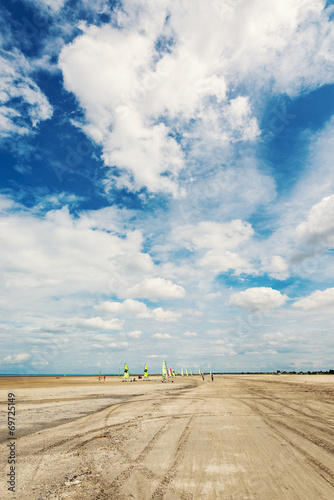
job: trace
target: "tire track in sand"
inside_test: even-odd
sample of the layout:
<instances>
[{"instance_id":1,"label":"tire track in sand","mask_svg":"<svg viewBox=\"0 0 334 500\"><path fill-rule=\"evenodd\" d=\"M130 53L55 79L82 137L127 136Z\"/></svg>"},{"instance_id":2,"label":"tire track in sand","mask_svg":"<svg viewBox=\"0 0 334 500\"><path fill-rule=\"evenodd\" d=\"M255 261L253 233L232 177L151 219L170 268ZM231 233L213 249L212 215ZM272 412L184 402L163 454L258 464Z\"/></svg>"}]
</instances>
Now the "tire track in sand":
<instances>
[{"instance_id":1,"label":"tire track in sand","mask_svg":"<svg viewBox=\"0 0 334 500\"><path fill-rule=\"evenodd\" d=\"M132 460L132 463L115 478L109 486L110 492L114 496L111 498L123 498L122 493L122 488L124 484L130 477L133 472L137 470L145 474L148 478L157 480L157 481L161 478L149 469L143 466L142 462L146 456L154 447L156 443L160 438L164 434L168 432L168 429L174 419L169 418L165 424L156 432L151 440L147 444L135 460Z\"/></svg>"},{"instance_id":2,"label":"tire track in sand","mask_svg":"<svg viewBox=\"0 0 334 500\"><path fill-rule=\"evenodd\" d=\"M279 420L262 413L258 407L248 402L243 401L244 404L254 411L274 432L277 435L290 445L294 449L301 454L317 473L333 487L334 487L334 471L328 467L322 462L316 458L302 447L303 446L298 445L278 428L278 426L294 435L296 435L303 438L312 444L321 448L323 445L311 440L308 436L294 428L292 428ZM325 451L331 454L333 452L324 446Z\"/></svg>"},{"instance_id":3,"label":"tire track in sand","mask_svg":"<svg viewBox=\"0 0 334 500\"><path fill-rule=\"evenodd\" d=\"M182 460L182 456L184 452L184 449L188 441L189 437L195 417L193 414L189 419L184 430L179 438L177 447L176 451L172 460L172 465L169 469L168 473L164 477L150 498L150 500L162 500L167 489L174 490L170 484L174 478L179 465ZM191 495L187 494L188 493L178 491L178 494L182 499L187 500L191 498Z\"/></svg>"}]
</instances>

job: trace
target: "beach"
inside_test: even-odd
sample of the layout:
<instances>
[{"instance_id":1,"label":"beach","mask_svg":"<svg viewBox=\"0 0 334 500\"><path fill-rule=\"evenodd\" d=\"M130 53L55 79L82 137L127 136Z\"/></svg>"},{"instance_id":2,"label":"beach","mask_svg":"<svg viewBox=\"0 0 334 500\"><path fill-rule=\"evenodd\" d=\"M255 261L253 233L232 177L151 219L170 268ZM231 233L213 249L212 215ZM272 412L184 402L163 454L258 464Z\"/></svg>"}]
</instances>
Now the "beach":
<instances>
[{"instance_id":1,"label":"beach","mask_svg":"<svg viewBox=\"0 0 334 500\"><path fill-rule=\"evenodd\" d=\"M160 377L151 377L150 381L123 382L117 375L100 381L95 377L0 377L1 424L0 443L1 476L0 497L20 499L140 499L144 500L207 499L243 500L248 499L278 500L287 499L328 499L334 497L334 377L323 375L217 375L212 382L209 376L175 377L173 382L161 383ZM8 393L15 394L16 417L15 464L15 493L8 491L6 475L9 471L8 456L7 401Z\"/></svg>"}]
</instances>

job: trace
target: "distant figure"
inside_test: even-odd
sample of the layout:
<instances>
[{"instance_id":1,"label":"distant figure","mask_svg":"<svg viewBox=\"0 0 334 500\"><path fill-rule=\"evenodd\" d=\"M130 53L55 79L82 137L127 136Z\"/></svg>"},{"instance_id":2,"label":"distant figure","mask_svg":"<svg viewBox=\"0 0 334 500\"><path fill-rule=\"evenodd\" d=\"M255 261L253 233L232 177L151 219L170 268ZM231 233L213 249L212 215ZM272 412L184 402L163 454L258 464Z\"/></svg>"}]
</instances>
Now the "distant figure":
<instances>
[{"instance_id":1,"label":"distant figure","mask_svg":"<svg viewBox=\"0 0 334 500\"><path fill-rule=\"evenodd\" d=\"M212 372L211 375L211 379L213 382L214 378Z\"/></svg>"},{"instance_id":2,"label":"distant figure","mask_svg":"<svg viewBox=\"0 0 334 500\"><path fill-rule=\"evenodd\" d=\"M104 376L104 382L106 380L106 376Z\"/></svg>"},{"instance_id":3,"label":"distant figure","mask_svg":"<svg viewBox=\"0 0 334 500\"><path fill-rule=\"evenodd\" d=\"M202 376L203 382L205 379L204 378L204 374L202 374Z\"/></svg>"}]
</instances>

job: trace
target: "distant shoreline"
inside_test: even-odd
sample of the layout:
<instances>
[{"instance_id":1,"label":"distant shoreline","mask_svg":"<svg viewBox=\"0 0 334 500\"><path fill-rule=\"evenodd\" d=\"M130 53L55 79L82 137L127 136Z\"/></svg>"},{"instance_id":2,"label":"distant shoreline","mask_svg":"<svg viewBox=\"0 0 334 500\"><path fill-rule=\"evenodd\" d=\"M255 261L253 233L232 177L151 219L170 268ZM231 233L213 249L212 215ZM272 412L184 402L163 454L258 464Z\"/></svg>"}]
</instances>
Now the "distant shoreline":
<instances>
[{"instance_id":1,"label":"distant shoreline","mask_svg":"<svg viewBox=\"0 0 334 500\"><path fill-rule=\"evenodd\" d=\"M292 371L272 372L212 372L213 375L323 375L334 375L334 370L330 370L326 371L314 371L296 372ZM67 377L99 377L99 374L34 374L0 374L0 377ZM123 373L119 374L107 373L102 373L101 377L123 377ZM143 373L131 373L129 377L134 377L143 376ZM161 376L162 378L162 373L150 373L149 376ZM188 377L202 376L197 373L192 374L194 375L188 375ZM181 377L187 377L187 375L176 374L176 376ZM209 372L204 372L203 371L204 375L209 375Z\"/></svg>"}]
</instances>

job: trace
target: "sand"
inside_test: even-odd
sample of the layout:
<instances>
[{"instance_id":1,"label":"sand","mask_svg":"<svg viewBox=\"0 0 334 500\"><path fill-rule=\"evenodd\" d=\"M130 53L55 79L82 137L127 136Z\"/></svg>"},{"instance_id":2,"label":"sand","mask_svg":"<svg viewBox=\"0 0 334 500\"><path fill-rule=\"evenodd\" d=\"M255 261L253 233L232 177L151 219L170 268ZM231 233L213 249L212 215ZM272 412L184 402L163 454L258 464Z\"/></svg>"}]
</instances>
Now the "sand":
<instances>
[{"instance_id":1,"label":"sand","mask_svg":"<svg viewBox=\"0 0 334 500\"><path fill-rule=\"evenodd\" d=\"M200 377L177 377L174 383L163 384L156 379L124 383L115 377L99 382L96 377L4 378L0 379L1 424L0 443L0 499L141 499L145 500L210 499L305 500L334 498L334 376L259 376L236 376L216 376L212 383L207 376L204 383ZM8 459L7 398L8 391L15 393L17 410L16 471L16 494L7 491L6 475L9 471Z\"/></svg>"}]
</instances>

